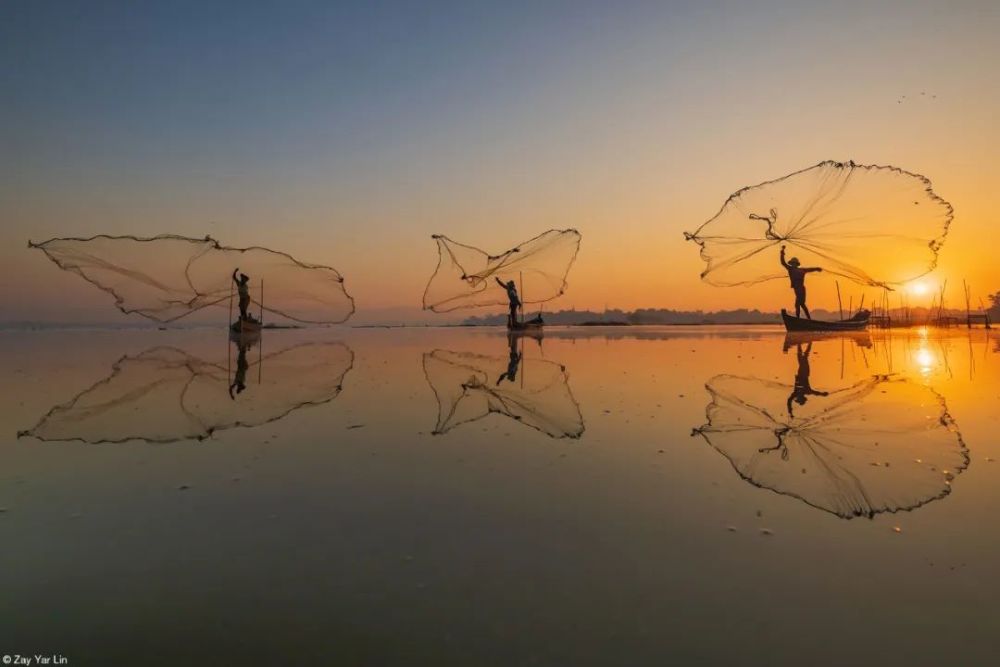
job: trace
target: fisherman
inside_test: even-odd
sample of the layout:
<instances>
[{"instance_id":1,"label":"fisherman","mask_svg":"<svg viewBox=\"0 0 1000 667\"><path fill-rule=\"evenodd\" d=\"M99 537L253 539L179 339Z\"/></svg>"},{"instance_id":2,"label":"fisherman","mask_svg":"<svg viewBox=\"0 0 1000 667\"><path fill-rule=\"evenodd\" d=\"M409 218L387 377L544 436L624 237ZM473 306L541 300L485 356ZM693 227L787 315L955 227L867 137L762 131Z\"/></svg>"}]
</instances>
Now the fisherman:
<instances>
[{"instance_id":1,"label":"fisherman","mask_svg":"<svg viewBox=\"0 0 1000 667\"><path fill-rule=\"evenodd\" d=\"M787 270L789 277L791 286L795 294L795 305L796 317L801 317L800 313L804 311L806 318L812 319L806 301L805 274L812 272L820 272L824 269L817 267L812 267L804 268L800 267L800 262L798 258L794 257L786 261L786 246L782 244L780 252L780 260L783 267Z\"/></svg>"},{"instance_id":2,"label":"fisherman","mask_svg":"<svg viewBox=\"0 0 1000 667\"><path fill-rule=\"evenodd\" d=\"M239 297L240 321L252 321L252 317L249 315L248 310L250 304L249 279L247 275L240 273L238 279L237 276L239 270L237 266L232 275L232 279L236 286Z\"/></svg>"},{"instance_id":3,"label":"fisherman","mask_svg":"<svg viewBox=\"0 0 1000 667\"><path fill-rule=\"evenodd\" d=\"M517 292L515 283L512 279L505 283L496 276L495 280L502 288L506 290L509 303L509 312L508 327L512 328L516 326L517 322L517 311L522 305Z\"/></svg>"}]
</instances>

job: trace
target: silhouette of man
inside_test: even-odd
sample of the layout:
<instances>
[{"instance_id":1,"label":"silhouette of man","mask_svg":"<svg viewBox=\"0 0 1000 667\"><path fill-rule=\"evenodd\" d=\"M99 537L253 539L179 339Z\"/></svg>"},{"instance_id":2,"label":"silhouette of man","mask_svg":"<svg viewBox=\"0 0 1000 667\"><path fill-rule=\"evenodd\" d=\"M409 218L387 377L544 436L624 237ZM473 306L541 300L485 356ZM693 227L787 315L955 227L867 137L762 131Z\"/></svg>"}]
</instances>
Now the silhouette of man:
<instances>
[{"instance_id":1,"label":"silhouette of man","mask_svg":"<svg viewBox=\"0 0 1000 667\"><path fill-rule=\"evenodd\" d=\"M250 303L249 282L249 278L247 275L240 273L237 279L238 268L235 268L231 278L236 285L238 293L239 301L240 319L248 321L252 319L248 313L248 308Z\"/></svg>"},{"instance_id":2,"label":"silhouette of man","mask_svg":"<svg viewBox=\"0 0 1000 667\"><path fill-rule=\"evenodd\" d=\"M517 322L517 314L518 308L522 305L517 292L515 282L511 280L505 283L498 278L495 278L496 282L506 291L509 302L509 313L508 326L513 327Z\"/></svg>"},{"instance_id":3,"label":"silhouette of man","mask_svg":"<svg viewBox=\"0 0 1000 667\"><path fill-rule=\"evenodd\" d=\"M812 343L808 343L803 350L803 343L797 343L796 348L798 367L794 382L793 389L787 400L787 410L790 417L794 417L793 408L793 403L800 405L805 405L809 396L827 396L828 392L815 390L811 387L810 378L810 368L809 357L812 347Z\"/></svg>"},{"instance_id":4,"label":"silhouette of man","mask_svg":"<svg viewBox=\"0 0 1000 667\"><path fill-rule=\"evenodd\" d=\"M795 305L796 317L801 317L801 312L804 311L806 318L811 319L811 315L806 304L805 274L812 272L820 272L824 269L817 267L802 268L797 257L793 257L786 262L786 246L782 244L780 252L780 260L783 267L787 270L789 277L791 286L795 294Z\"/></svg>"},{"instance_id":5,"label":"silhouette of man","mask_svg":"<svg viewBox=\"0 0 1000 667\"><path fill-rule=\"evenodd\" d=\"M522 357L517 348L517 336L508 333L509 355L509 361L507 371L500 375L496 383L497 387L505 379L511 382L515 381L520 362Z\"/></svg>"}]
</instances>

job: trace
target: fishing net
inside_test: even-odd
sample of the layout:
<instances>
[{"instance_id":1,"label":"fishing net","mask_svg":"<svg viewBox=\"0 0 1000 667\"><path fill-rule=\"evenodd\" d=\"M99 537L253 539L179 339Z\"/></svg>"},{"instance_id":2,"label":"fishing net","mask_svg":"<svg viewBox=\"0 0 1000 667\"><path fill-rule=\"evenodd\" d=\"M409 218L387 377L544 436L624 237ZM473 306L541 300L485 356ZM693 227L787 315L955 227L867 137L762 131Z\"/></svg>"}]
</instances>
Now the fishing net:
<instances>
[{"instance_id":1,"label":"fishing net","mask_svg":"<svg viewBox=\"0 0 1000 667\"><path fill-rule=\"evenodd\" d=\"M868 166L828 161L776 180L741 189L730 197L717 215L685 237L699 244L706 264L702 279L716 286L749 285L788 276L779 262L779 245L788 245L788 257L797 256L803 266L814 266L864 285L892 288L929 272L936 266L937 258L952 219L953 207L934 193L928 178L889 166Z\"/></svg>"},{"instance_id":2,"label":"fishing net","mask_svg":"<svg viewBox=\"0 0 1000 667\"><path fill-rule=\"evenodd\" d=\"M815 395L789 412L796 386L755 378L720 374L705 385L712 399L706 410L707 424L693 431L728 459L739 475L752 484L799 499L812 506L847 519L915 508L949 494L952 479L970 463L967 450L941 396L927 387L892 376L876 376L822 396Z\"/></svg>"},{"instance_id":3,"label":"fishing net","mask_svg":"<svg viewBox=\"0 0 1000 667\"><path fill-rule=\"evenodd\" d=\"M443 434L461 425L476 421L492 414L501 414L554 438L579 438L584 431L583 417L569 387L566 369L555 362L535 358L523 359L514 351L508 359L469 353L436 350L423 356L424 373L438 401L438 416L434 434Z\"/></svg>"},{"instance_id":4,"label":"fishing net","mask_svg":"<svg viewBox=\"0 0 1000 667\"><path fill-rule=\"evenodd\" d=\"M265 314L303 323L328 324L343 322L354 312L353 299L345 292L342 275L330 267L303 263L284 253L260 247L240 248L225 247L209 237L198 239L168 235L149 238L104 236L88 238L58 238L28 245L41 250L62 269L74 272L114 297L116 306L124 313L136 313L160 322L170 322L210 306L228 307L234 287L231 277L235 268L250 277L252 312L258 314L263 296Z\"/></svg>"},{"instance_id":5,"label":"fishing net","mask_svg":"<svg viewBox=\"0 0 1000 667\"><path fill-rule=\"evenodd\" d=\"M445 236L435 235L439 254L438 265L425 290L423 301L423 308L437 312L445 312L465 308L508 304L507 293L495 282L514 280L523 303L534 304L547 302L563 294L567 287L566 277L579 251L581 234L573 229L549 231L499 255L490 255L479 249L452 241Z\"/></svg>"},{"instance_id":6,"label":"fishing net","mask_svg":"<svg viewBox=\"0 0 1000 667\"><path fill-rule=\"evenodd\" d=\"M279 420L299 408L327 403L338 396L345 376L353 364L353 352L342 343L307 343L262 356L248 344L237 345L231 361L206 361L176 347L154 347L135 356L125 356L115 363L110 374L66 403L55 406L31 429L18 434L46 441L78 440L87 443L103 443L139 440L155 443L165 443L191 439L204 439L219 431L236 427L252 427Z\"/></svg>"}]
</instances>

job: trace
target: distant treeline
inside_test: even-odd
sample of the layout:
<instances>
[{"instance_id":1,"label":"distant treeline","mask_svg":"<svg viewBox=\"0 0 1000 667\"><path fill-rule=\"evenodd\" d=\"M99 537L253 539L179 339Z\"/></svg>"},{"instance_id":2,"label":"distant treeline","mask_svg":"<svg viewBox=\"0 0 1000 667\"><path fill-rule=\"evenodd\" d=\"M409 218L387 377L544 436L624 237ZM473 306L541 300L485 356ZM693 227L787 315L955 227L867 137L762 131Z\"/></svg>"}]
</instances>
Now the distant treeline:
<instances>
[{"instance_id":1,"label":"distant treeline","mask_svg":"<svg viewBox=\"0 0 1000 667\"><path fill-rule=\"evenodd\" d=\"M682 311L666 309L640 309L626 312L617 308L604 311L576 310L564 310L542 313L545 322L553 325L610 324L631 324L635 325L656 324L679 324L683 325L706 324L771 324L780 322L780 314L755 310L741 309L709 312L703 311ZM498 314L466 318L463 323L469 325L502 325L506 323L506 314ZM533 317L535 311L530 310L526 314Z\"/></svg>"},{"instance_id":2,"label":"distant treeline","mask_svg":"<svg viewBox=\"0 0 1000 667\"><path fill-rule=\"evenodd\" d=\"M564 310L541 313L546 323L556 325L608 324L652 325L659 324L692 325L703 324L771 324L780 323L780 313L746 309L711 311L692 311L645 308L630 311L611 309L603 311L579 310ZM937 315L937 309L916 307L905 310L898 308L890 308L889 313L894 319L909 319L915 322L927 321ZM463 325L505 325L506 314L498 314L475 316L463 320ZM1000 291L989 297L988 309L993 320L1000 321ZM834 320L840 317L840 312L816 308L812 310L813 318ZM942 314L964 318L965 308L945 308ZM532 318L536 311L528 308L526 315ZM845 303L845 317L849 314Z\"/></svg>"}]
</instances>

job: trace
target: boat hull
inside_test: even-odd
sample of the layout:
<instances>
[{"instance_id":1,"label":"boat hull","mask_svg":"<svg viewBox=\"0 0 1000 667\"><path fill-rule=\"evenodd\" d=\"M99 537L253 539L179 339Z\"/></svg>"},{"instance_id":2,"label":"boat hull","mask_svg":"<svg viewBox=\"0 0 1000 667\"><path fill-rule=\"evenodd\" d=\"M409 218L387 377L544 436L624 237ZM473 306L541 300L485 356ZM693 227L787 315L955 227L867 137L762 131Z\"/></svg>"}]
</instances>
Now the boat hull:
<instances>
[{"instance_id":1,"label":"boat hull","mask_svg":"<svg viewBox=\"0 0 1000 667\"><path fill-rule=\"evenodd\" d=\"M544 324L543 319L539 316L534 319L522 322L518 322L516 321L512 323L508 322L508 331L512 333L530 332L535 333L543 331Z\"/></svg>"},{"instance_id":2,"label":"boat hull","mask_svg":"<svg viewBox=\"0 0 1000 667\"><path fill-rule=\"evenodd\" d=\"M862 331L867 328L870 318L870 314L862 313L848 320L834 321L824 321L800 318L791 316L783 308L781 312L783 323L788 332L829 332Z\"/></svg>"},{"instance_id":3,"label":"boat hull","mask_svg":"<svg viewBox=\"0 0 1000 667\"><path fill-rule=\"evenodd\" d=\"M257 321L243 320L237 320L231 324L230 331L237 334L241 333L246 334L255 333L259 333L261 329L261 323Z\"/></svg>"}]
</instances>

